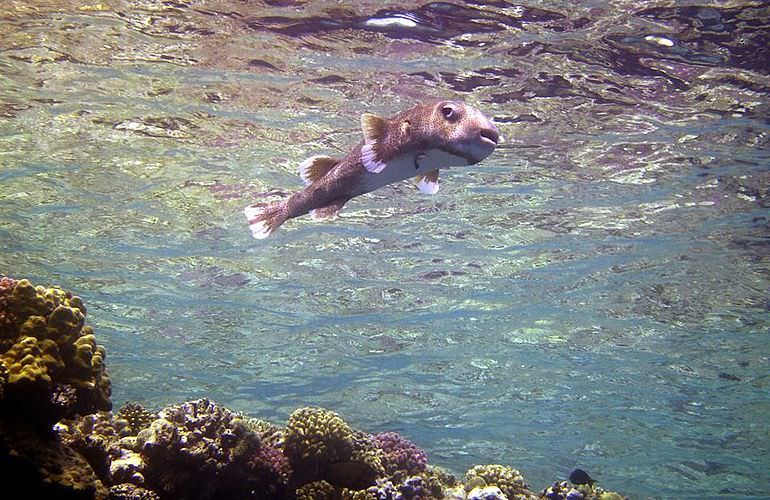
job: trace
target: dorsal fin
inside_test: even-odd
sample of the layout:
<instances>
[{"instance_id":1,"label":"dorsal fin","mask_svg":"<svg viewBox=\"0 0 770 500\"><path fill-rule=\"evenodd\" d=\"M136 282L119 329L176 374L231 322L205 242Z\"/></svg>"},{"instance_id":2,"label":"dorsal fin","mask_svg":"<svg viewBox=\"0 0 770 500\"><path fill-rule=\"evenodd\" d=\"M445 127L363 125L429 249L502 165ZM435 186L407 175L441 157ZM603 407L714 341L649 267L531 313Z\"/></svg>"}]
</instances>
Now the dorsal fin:
<instances>
[{"instance_id":1,"label":"dorsal fin","mask_svg":"<svg viewBox=\"0 0 770 500\"><path fill-rule=\"evenodd\" d=\"M361 115L361 124L365 143L362 147L361 154L362 165L369 171L375 173L381 172L386 166L386 164L381 153L380 149L386 134L388 124L386 120L374 114L365 113Z\"/></svg>"},{"instance_id":2,"label":"dorsal fin","mask_svg":"<svg viewBox=\"0 0 770 500\"><path fill-rule=\"evenodd\" d=\"M299 167L299 174L305 185L308 185L321 178L333 168L340 161L329 156L317 155L308 158L301 163Z\"/></svg>"},{"instance_id":3,"label":"dorsal fin","mask_svg":"<svg viewBox=\"0 0 770 500\"><path fill-rule=\"evenodd\" d=\"M416 176L414 180L418 188L422 193L431 194L435 194L439 189L438 177L439 175L439 168L421 175Z\"/></svg>"},{"instance_id":4,"label":"dorsal fin","mask_svg":"<svg viewBox=\"0 0 770 500\"><path fill-rule=\"evenodd\" d=\"M367 144L384 138L388 124L386 120L374 114L368 113L361 114L361 125L365 141Z\"/></svg>"}]
</instances>

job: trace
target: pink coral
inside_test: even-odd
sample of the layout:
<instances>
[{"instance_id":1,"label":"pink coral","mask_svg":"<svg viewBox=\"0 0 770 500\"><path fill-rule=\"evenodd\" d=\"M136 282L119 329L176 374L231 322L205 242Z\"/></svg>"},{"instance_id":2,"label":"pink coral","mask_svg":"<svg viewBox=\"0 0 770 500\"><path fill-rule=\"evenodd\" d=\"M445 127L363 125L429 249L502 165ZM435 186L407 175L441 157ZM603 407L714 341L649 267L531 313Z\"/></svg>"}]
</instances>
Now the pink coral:
<instances>
[{"instance_id":1,"label":"pink coral","mask_svg":"<svg viewBox=\"0 0 770 500\"><path fill-rule=\"evenodd\" d=\"M386 471L391 475L400 469L411 475L417 474L424 471L427 466L427 456L425 452L409 440L394 432L386 432L374 435L373 439L375 443L383 452L383 456L382 461Z\"/></svg>"},{"instance_id":2,"label":"pink coral","mask_svg":"<svg viewBox=\"0 0 770 500\"><path fill-rule=\"evenodd\" d=\"M262 440L258 450L247 460L247 468L257 477L259 484L270 485L274 487L280 485L288 485L292 475L291 467L288 458L284 455L282 450L275 447Z\"/></svg>"}]
</instances>

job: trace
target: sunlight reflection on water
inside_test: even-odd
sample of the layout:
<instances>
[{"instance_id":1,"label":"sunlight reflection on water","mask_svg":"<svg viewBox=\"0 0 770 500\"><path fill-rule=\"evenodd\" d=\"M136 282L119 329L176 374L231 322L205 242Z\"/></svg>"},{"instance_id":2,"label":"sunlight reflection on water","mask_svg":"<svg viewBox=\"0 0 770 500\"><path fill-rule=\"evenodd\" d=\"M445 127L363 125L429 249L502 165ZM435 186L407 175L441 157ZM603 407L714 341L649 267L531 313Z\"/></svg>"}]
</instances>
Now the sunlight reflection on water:
<instances>
[{"instance_id":1,"label":"sunlight reflection on water","mask_svg":"<svg viewBox=\"0 0 770 500\"><path fill-rule=\"evenodd\" d=\"M433 461L459 472L478 462L512 463L537 488L581 465L608 487L636 495L769 495L761 485L767 456L768 260L768 111L766 7L669 7L665 2L624 3L616 8L553 2L544 7L433 3L408 11L394 2L342 4L334 12L319 4L258 7L227 1L207 2L205 8L147 0L132 4L78 6L60 2L4 8L0 102L1 271L73 289L90 304L89 317L107 348L117 404L130 399L154 406L206 395L235 409L280 421L297 405L329 405L361 429L400 431L429 450ZM342 154L360 138L357 119L362 110L390 114L432 95L465 99L494 117L507 141L482 165L443 172L441 192L423 197L405 182L352 201L333 224L294 219L273 240L253 242L241 216L242 207L257 198L300 188L295 165L311 154Z\"/></svg>"}]
</instances>

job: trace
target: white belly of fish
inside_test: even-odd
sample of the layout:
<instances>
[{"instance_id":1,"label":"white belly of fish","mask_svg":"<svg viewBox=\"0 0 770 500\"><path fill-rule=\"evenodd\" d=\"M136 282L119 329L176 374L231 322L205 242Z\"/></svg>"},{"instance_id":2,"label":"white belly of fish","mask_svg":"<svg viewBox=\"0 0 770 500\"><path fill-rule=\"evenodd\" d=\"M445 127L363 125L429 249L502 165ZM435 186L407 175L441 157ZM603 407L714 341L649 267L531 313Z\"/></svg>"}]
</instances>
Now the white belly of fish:
<instances>
[{"instance_id":1,"label":"white belly of fish","mask_svg":"<svg viewBox=\"0 0 770 500\"><path fill-rule=\"evenodd\" d=\"M380 173L375 173L362 169L360 189L361 194L371 192L387 185L430 172L437 169L453 166L467 166L468 162L465 158L452 154L440 149L433 149L420 153L407 155L388 162L385 168Z\"/></svg>"}]
</instances>

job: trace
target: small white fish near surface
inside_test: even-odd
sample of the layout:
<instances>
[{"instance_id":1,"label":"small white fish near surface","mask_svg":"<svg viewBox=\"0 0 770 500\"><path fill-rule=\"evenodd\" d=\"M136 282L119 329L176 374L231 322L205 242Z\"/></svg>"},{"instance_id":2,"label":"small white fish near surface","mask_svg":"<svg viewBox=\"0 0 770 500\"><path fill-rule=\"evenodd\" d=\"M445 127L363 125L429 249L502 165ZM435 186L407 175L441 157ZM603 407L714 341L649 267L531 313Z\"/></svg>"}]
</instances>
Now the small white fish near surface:
<instances>
[{"instance_id":1,"label":"small white fish near surface","mask_svg":"<svg viewBox=\"0 0 770 500\"><path fill-rule=\"evenodd\" d=\"M309 213L315 219L329 219L335 217L346 202L355 197L408 178L413 177L419 190L424 193L435 194L438 190L438 175L441 168L472 165L482 161L494 151L500 139L498 128L483 113L474 107L458 101L436 101L415 106L390 118L384 118L371 114L362 114L361 121L364 138L342 159L325 156L312 156L300 164L299 173L306 187L277 203L249 205L244 211L252 235L258 239L266 238L287 220Z\"/></svg>"}]
</instances>

